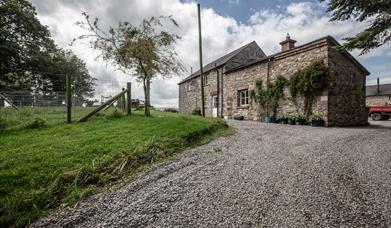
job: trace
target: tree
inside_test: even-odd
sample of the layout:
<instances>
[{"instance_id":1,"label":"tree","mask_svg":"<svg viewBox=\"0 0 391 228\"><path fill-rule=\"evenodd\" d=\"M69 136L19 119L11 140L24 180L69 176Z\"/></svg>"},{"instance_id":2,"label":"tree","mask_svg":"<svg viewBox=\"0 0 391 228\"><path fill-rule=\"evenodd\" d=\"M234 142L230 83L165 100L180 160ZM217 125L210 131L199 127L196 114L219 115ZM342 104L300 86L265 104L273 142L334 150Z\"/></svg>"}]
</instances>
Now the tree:
<instances>
[{"instance_id":1,"label":"tree","mask_svg":"<svg viewBox=\"0 0 391 228\"><path fill-rule=\"evenodd\" d=\"M389 42L391 38L391 0L357 0L353 1L339 0L330 0L328 4L328 11L332 13L330 21L343 20L347 20L353 18L360 22L368 21L370 23L368 27L354 36L345 38L346 42L342 46L348 50L359 49L361 50L360 55L367 53L373 49L381 46ZM321 3L326 0L320 0Z\"/></svg>"},{"instance_id":2,"label":"tree","mask_svg":"<svg viewBox=\"0 0 391 228\"><path fill-rule=\"evenodd\" d=\"M31 70L36 70L36 65L32 64L42 53L46 52L48 48L52 43L48 29L40 23L36 16L35 9L29 1L25 0L2 0L0 3L0 89L20 88L26 86L31 80L34 74Z\"/></svg>"},{"instance_id":3,"label":"tree","mask_svg":"<svg viewBox=\"0 0 391 228\"><path fill-rule=\"evenodd\" d=\"M30 96L33 90L35 94L46 96L52 95L59 91L65 92L65 75L70 74L73 80L72 84L75 100L81 101L93 96L94 84L95 79L91 77L86 67L85 63L70 51L66 51L56 46L51 38L48 30L38 19L35 9L29 0L0 0L0 91L11 90L26 90ZM57 101L61 104L61 100Z\"/></svg>"},{"instance_id":4,"label":"tree","mask_svg":"<svg viewBox=\"0 0 391 228\"><path fill-rule=\"evenodd\" d=\"M118 69L127 74L134 77L139 81L143 83L145 102L145 115L150 117L150 84L152 79L158 76L165 78L169 77L173 74L179 74L183 69L173 45L180 37L163 29L163 23L166 22L178 27L176 21L171 17L162 16L158 17L153 17L148 20L144 19L141 24L136 26L126 22L120 22L118 27L110 27L107 32L100 28L98 24L98 18L91 20L88 14L84 11L83 15L86 21L76 23L89 33L81 36L73 40L88 39L92 48L100 51L103 59L117 67Z\"/></svg>"}]
</instances>

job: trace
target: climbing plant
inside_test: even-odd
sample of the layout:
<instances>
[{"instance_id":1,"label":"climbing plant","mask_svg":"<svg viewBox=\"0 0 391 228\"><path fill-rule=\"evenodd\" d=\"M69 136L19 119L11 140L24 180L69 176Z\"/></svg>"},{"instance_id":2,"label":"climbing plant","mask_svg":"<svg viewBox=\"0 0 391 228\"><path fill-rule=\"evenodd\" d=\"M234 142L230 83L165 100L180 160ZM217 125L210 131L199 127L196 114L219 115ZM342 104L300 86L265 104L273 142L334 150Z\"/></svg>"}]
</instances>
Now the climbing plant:
<instances>
[{"instance_id":1,"label":"climbing plant","mask_svg":"<svg viewBox=\"0 0 391 228\"><path fill-rule=\"evenodd\" d=\"M297 105L296 99L298 95L302 96L304 100L304 112L306 117L310 116L312 111L312 107L315 102L315 98L321 94L323 90L327 87L329 79L329 72L328 67L323 64L323 62L315 62L310 65L309 66L298 71L290 78L289 83L289 90L292 97L294 103Z\"/></svg>"},{"instance_id":2,"label":"climbing plant","mask_svg":"<svg viewBox=\"0 0 391 228\"><path fill-rule=\"evenodd\" d=\"M263 88L262 84L263 84L262 80L256 80L255 87L255 89L250 91L251 104L254 100L262 109L266 110L268 116L268 101L267 96L266 89Z\"/></svg>"},{"instance_id":3,"label":"climbing plant","mask_svg":"<svg viewBox=\"0 0 391 228\"><path fill-rule=\"evenodd\" d=\"M273 114L273 118L274 117L276 116L279 103L279 101L283 96L283 92L284 86L288 85L288 80L283 77L284 76L279 75L275 81L271 83L267 84L266 88L262 88L262 81L257 79L255 89L250 92L251 101L252 100L253 100L261 107L266 111L266 115L269 116L269 110L271 110Z\"/></svg>"},{"instance_id":4,"label":"climbing plant","mask_svg":"<svg viewBox=\"0 0 391 228\"><path fill-rule=\"evenodd\" d=\"M283 91L284 87L288 84L288 80L282 76L280 75L278 75L276 80L272 83L269 83L267 86L266 92L272 113L274 118L277 114L277 112L279 104L280 99L283 97Z\"/></svg>"}]
</instances>

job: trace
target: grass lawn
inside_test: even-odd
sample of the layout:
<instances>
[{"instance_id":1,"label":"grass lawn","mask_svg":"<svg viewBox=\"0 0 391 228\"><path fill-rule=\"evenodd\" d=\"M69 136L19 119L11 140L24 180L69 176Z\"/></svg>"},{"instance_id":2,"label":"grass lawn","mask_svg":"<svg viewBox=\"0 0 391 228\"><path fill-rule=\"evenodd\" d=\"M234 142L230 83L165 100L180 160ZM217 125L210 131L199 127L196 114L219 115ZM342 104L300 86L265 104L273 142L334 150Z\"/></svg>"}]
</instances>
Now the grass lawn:
<instances>
[{"instance_id":1,"label":"grass lawn","mask_svg":"<svg viewBox=\"0 0 391 228\"><path fill-rule=\"evenodd\" d=\"M118 118L110 118L103 116L94 117L86 123L66 125L62 116L56 123L55 118L48 120L49 125L41 129L26 129L12 130L0 135L0 226L23 226L51 209L64 205L70 205L79 199L92 194L99 187L130 175L150 163L164 159L188 147L203 143L219 135L230 133L230 129L225 126L222 121L217 119L163 112L153 111L151 117L144 117L141 112L133 112L133 116L125 116Z\"/></svg>"}]
</instances>

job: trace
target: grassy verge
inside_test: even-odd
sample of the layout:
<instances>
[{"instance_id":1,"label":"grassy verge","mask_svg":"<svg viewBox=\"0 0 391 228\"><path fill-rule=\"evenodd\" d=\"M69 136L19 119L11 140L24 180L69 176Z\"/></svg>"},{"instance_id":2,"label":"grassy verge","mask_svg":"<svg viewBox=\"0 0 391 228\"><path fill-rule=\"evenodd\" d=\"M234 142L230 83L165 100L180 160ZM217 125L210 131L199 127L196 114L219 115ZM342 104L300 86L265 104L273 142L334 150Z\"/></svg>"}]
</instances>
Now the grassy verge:
<instances>
[{"instance_id":1,"label":"grassy verge","mask_svg":"<svg viewBox=\"0 0 391 228\"><path fill-rule=\"evenodd\" d=\"M16 131L11 131L0 136L0 226L22 226L46 212L61 205L69 205L82 198L93 193L97 187L103 186L130 174L144 165L167 158L187 147L203 143L217 136L226 134L232 131L217 119L160 112L153 112L151 117L144 117L141 113L137 112L130 116L119 118L95 117L86 123L69 125L61 124L54 124L42 129L24 129Z\"/></svg>"}]
</instances>

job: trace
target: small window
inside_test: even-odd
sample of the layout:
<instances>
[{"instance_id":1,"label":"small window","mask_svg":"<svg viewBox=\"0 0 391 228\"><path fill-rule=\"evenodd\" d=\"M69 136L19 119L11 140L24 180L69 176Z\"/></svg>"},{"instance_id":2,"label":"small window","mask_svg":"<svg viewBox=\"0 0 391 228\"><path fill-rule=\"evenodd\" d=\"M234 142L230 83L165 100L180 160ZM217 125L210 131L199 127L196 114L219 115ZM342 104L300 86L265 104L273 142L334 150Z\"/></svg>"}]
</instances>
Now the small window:
<instances>
[{"instance_id":1,"label":"small window","mask_svg":"<svg viewBox=\"0 0 391 228\"><path fill-rule=\"evenodd\" d=\"M208 85L209 81L208 78L209 80L209 76L210 75L206 74L202 77L204 77L204 85Z\"/></svg>"},{"instance_id":2,"label":"small window","mask_svg":"<svg viewBox=\"0 0 391 228\"><path fill-rule=\"evenodd\" d=\"M193 89L193 83L194 85L193 80L190 80L187 84L187 90L190 91Z\"/></svg>"},{"instance_id":3,"label":"small window","mask_svg":"<svg viewBox=\"0 0 391 228\"><path fill-rule=\"evenodd\" d=\"M217 108L218 106L218 97L217 96L213 96L212 99L212 104L213 108Z\"/></svg>"},{"instance_id":4,"label":"small window","mask_svg":"<svg viewBox=\"0 0 391 228\"><path fill-rule=\"evenodd\" d=\"M207 100L208 102L206 95L204 98L204 105L207 106Z\"/></svg>"},{"instance_id":5,"label":"small window","mask_svg":"<svg viewBox=\"0 0 391 228\"><path fill-rule=\"evenodd\" d=\"M239 93L239 106L244 106L249 105L249 92L246 88L246 90L240 90Z\"/></svg>"}]
</instances>

